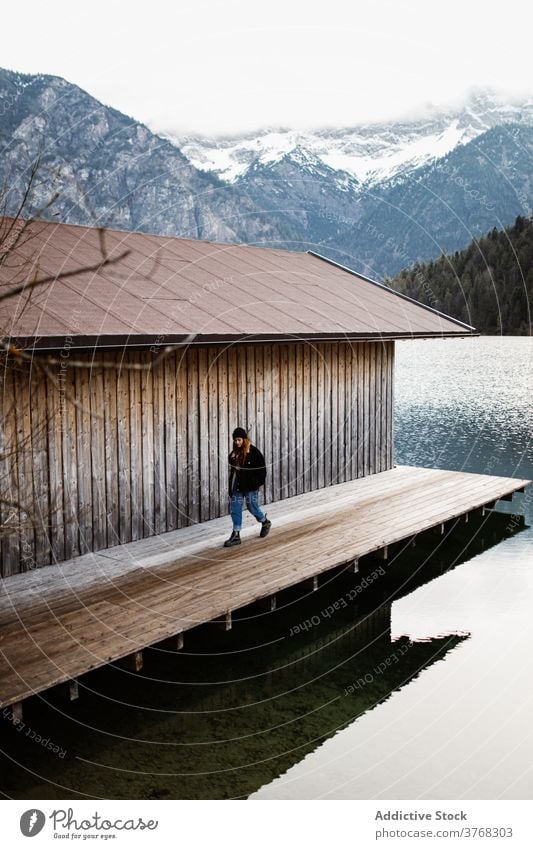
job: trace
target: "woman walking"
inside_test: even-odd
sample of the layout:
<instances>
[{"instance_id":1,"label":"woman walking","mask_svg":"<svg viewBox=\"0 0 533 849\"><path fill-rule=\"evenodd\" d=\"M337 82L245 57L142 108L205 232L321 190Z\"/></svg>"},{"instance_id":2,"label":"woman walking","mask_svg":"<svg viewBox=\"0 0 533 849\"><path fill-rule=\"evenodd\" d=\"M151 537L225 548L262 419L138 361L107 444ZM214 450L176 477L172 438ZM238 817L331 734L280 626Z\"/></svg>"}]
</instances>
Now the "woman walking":
<instances>
[{"instance_id":1,"label":"woman walking","mask_svg":"<svg viewBox=\"0 0 533 849\"><path fill-rule=\"evenodd\" d=\"M252 445L247 433L243 428L237 427L233 432L233 448L229 455L230 474L229 479L229 494L231 501L231 514L233 525L231 536L224 542L224 548L241 544L240 533L242 526L242 518L243 502L246 497L247 508L262 526L259 536L264 538L268 533L272 524L259 506L259 488L265 483L266 475L266 468L264 456L258 448Z\"/></svg>"}]
</instances>

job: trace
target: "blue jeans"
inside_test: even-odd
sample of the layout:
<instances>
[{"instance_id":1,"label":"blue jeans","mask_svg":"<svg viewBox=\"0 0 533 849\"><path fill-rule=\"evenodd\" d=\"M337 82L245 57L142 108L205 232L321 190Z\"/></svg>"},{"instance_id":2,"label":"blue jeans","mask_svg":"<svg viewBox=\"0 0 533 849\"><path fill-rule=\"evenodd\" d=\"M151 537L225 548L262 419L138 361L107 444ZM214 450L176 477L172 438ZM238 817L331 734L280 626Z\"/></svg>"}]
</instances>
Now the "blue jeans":
<instances>
[{"instance_id":1,"label":"blue jeans","mask_svg":"<svg viewBox=\"0 0 533 849\"><path fill-rule=\"evenodd\" d=\"M259 491L255 490L246 493L236 492L231 495L231 506L230 510L233 523L233 531L240 531L242 527L242 514L244 498L246 499L248 509L258 522L262 522L267 518L259 506Z\"/></svg>"}]
</instances>

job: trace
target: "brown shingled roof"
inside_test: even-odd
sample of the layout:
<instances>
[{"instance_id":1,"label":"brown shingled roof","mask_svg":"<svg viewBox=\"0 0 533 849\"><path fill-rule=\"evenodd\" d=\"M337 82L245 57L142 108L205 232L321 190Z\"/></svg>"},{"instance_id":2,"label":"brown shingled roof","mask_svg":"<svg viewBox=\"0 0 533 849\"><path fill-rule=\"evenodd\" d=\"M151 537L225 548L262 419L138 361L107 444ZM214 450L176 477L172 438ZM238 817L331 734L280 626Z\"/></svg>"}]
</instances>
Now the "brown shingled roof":
<instances>
[{"instance_id":1,"label":"brown shingled roof","mask_svg":"<svg viewBox=\"0 0 533 849\"><path fill-rule=\"evenodd\" d=\"M105 269L50 283L34 291L28 303L27 293L1 303L1 330L37 349L63 345L65 334L75 337L74 346L149 344L159 336L167 343L185 340L203 342L228 340L323 339L352 339L467 336L475 331L469 326L422 305L352 271L314 254L110 230L105 231L105 247L110 259L128 250L127 256ZM96 264L102 259L98 229L50 222L36 222L31 225L31 237L17 248L16 258L0 267L0 290L30 277L29 268L37 265L39 275L56 275L68 270Z\"/></svg>"}]
</instances>

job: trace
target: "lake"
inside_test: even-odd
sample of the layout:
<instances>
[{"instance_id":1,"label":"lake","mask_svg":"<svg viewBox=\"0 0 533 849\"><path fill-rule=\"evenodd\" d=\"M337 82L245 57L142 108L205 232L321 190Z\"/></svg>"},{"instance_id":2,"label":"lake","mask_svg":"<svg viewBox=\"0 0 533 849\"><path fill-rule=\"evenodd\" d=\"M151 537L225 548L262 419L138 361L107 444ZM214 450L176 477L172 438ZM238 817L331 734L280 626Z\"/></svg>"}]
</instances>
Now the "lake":
<instances>
[{"instance_id":1,"label":"lake","mask_svg":"<svg viewBox=\"0 0 533 849\"><path fill-rule=\"evenodd\" d=\"M533 492L532 488L484 517L472 517L443 538L428 531L412 546L396 545L387 564L368 558L358 575L336 569L317 593L301 587L283 594L275 614L251 606L234 618L234 630L224 633L205 625L186 637L185 651L178 654L158 649L149 650L140 676L109 667L87 675L80 683L80 700L69 705L52 691L28 703L22 732L2 722L1 788L5 796L19 798L306 798L364 799L531 798L533 790L533 701L531 648L533 632ZM532 340L527 338L477 338L397 342L395 440L397 463L533 478L532 419ZM334 605L357 586L355 602ZM295 624L309 623L295 634Z\"/></svg>"}]
</instances>

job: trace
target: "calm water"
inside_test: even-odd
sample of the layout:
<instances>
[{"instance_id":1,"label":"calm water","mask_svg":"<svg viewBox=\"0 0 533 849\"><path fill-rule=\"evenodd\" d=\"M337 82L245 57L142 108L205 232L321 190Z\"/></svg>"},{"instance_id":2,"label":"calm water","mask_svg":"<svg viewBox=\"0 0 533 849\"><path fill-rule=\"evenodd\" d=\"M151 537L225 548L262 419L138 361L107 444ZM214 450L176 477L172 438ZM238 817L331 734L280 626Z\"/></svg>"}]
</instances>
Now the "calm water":
<instances>
[{"instance_id":1,"label":"calm water","mask_svg":"<svg viewBox=\"0 0 533 849\"><path fill-rule=\"evenodd\" d=\"M79 702L69 705L54 694L28 703L25 729L19 733L6 723L0 724L1 782L4 795L21 798L136 797L159 798L531 798L533 793L533 696L532 677L533 543L533 488L487 517L462 526L444 540L427 533L416 548L395 547L386 573L379 562L368 561L360 575L335 572L317 593L294 591L283 596L280 611L268 615L250 606L227 635L206 625L188 638L183 654L154 650L146 657L144 673L137 676L109 668L86 677ZM526 338L403 342L397 345L396 462L533 478L532 419L532 341ZM37 733L61 750L56 755L34 739ZM514 517L515 511L525 514L525 522Z\"/></svg>"}]
</instances>

